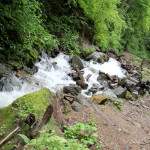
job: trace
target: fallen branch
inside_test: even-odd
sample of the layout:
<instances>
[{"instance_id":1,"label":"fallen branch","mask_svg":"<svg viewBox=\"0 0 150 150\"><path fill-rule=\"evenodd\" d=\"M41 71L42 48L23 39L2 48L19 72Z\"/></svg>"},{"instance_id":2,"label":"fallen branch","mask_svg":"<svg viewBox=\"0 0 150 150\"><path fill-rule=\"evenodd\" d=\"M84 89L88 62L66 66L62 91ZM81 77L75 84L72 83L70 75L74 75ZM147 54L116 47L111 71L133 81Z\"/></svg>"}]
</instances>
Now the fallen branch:
<instances>
[{"instance_id":1,"label":"fallen branch","mask_svg":"<svg viewBox=\"0 0 150 150\"><path fill-rule=\"evenodd\" d=\"M72 103L73 102L73 98L67 97L65 97L68 101Z\"/></svg>"},{"instance_id":2,"label":"fallen branch","mask_svg":"<svg viewBox=\"0 0 150 150\"><path fill-rule=\"evenodd\" d=\"M87 82L92 75L90 74L89 74L86 76L86 80Z\"/></svg>"},{"instance_id":3,"label":"fallen branch","mask_svg":"<svg viewBox=\"0 0 150 150\"><path fill-rule=\"evenodd\" d=\"M84 82L84 78L79 68L76 68L74 69L78 72L80 80Z\"/></svg>"},{"instance_id":4,"label":"fallen branch","mask_svg":"<svg viewBox=\"0 0 150 150\"><path fill-rule=\"evenodd\" d=\"M76 97L71 95L65 94L64 93L64 97L67 97L74 98Z\"/></svg>"},{"instance_id":5,"label":"fallen branch","mask_svg":"<svg viewBox=\"0 0 150 150\"><path fill-rule=\"evenodd\" d=\"M17 127L8 135L0 142L0 146L7 140L15 133L21 128L19 126Z\"/></svg>"}]
</instances>

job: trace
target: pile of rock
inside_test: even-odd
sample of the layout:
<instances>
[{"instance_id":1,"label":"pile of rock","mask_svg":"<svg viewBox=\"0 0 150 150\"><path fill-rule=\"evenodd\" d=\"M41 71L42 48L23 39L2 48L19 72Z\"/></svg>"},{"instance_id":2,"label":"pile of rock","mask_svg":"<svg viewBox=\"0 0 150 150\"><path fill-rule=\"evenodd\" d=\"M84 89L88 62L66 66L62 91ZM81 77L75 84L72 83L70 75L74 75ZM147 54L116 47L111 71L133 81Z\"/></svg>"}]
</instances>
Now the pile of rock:
<instances>
[{"instance_id":1,"label":"pile of rock","mask_svg":"<svg viewBox=\"0 0 150 150\"><path fill-rule=\"evenodd\" d=\"M92 93L93 96L97 91L101 91L102 94L94 96L90 99L93 101L97 101L98 105L104 102L109 99L113 101L117 100L117 98L123 98L129 100L135 100L137 99L139 95L143 95L147 93L149 93L150 95L150 78L142 78L141 72L137 70L136 71L134 66L124 60L120 59L120 58L117 53L113 51L109 51L107 56L107 54L100 55L100 52L95 52L86 57L86 60L93 60L100 63L104 63L104 62L108 61L109 57L110 56L120 61L122 67L126 69L126 77L122 79L121 79L116 76L111 76L100 71L97 80L99 84L94 85L87 91ZM73 80L75 80L78 86L74 87L73 86L69 87L64 87L64 92L75 96L81 93L81 89L87 89L88 85L86 82L90 77L91 75L89 74L86 79L84 79L82 70L84 67L82 61L79 56L76 56L72 57L71 62L72 68L76 71L70 74L71 77L72 75ZM76 93L75 91L74 93L74 88L76 88L80 89L80 92ZM73 89L69 91L68 90L66 91L67 88ZM75 101L74 105L75 104L79 106Z\"/></svg>"}]
</instances>

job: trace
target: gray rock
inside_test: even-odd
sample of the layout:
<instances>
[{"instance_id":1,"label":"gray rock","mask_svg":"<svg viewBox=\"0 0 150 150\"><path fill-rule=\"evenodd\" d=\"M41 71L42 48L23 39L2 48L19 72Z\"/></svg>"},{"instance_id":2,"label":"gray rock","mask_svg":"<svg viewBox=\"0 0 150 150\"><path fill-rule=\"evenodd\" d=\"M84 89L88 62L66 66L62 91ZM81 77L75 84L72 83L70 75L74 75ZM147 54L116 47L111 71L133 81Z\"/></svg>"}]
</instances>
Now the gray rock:
<instances>
[{"instance_id":1,"label":"gray rock","mask_svg":"<svg viewBox=\"0 0 150 150\"><path fill-rule=\"evenodd\" d=\"M146 89L142 88L140 88L138 92L139 92L140 95L144 95L146 93Z\"/></svg>"},{"instance_id":2,"label":"gray rock","mask_svg":"<svg viewBox=\"0 0 150 150\"><path fill-rule=\"evenodd\" d=\"M104 87L109 87L109 83L105 80L101 80L103 79L97 81Z\"/></svg>"},{"instance_id":3,"label":"gray rock","mask_svg":"<svg viewBox=\"0 0 150 150\"><path fill-rule=\"evenodd\" d=\"M80 92L81 94L81 87L74 85L70 85L72 86L66 86L63 88L63 92L68 94L69 93L75 96L79 94Z\"/></svg>"},{"instance_id":4,"label":"gray rock","mask_svg":"<svg viewBox=\"0 0 150 150\"><path fill-rule=\"evenodd\" d=\"M136 99L137 99L139 94L138 91L135 90L132 92L132 96Z\"/></svg>"},{"instance_id":5,"label":"gray rock","mask_svg":"<svg viewBox=\"0 0 150 150\"><path fill-rule=\"evenodd\" d=\"M83 64L79 56L73 56L71 60L73 68L74 67L78 67L80 70L84 68Z\"/></svg>"},{"instance_id":6,"label":"gray rock","mask_svg":"<svg viewBox=\"0 0 150 150\"><path fill-rule=\"evenodd\" d=\"M138 84L128 79L126 79L125 82L126 82L125 87L132 93L136 88Z\"/></svg>"},{"instance_id":7,"label":"gray rock","mask_svg":"<svg viewBox=\"0 0 150 150\"><path fill-rule=\"evenodd\" d=\"M132 86L136 85L136 83L128 79L125 80L127 88L131 87Z\"/></svg>"},{"instance_id":8,"label":"gray rock","mask_svg":"<svg viewBox=\"0 0 150 150\"><path fill-rule=\"evenodd\" d=\"M102 95L106 95L110 100L115 101L117 100L117 96L116 95L111 89L106 89L108 90L103 91Z\"/></svg>"},{"instance_id":9,"label":"gray rock","mask_svg":"<svg viewBox=\"0 0 150 150\"><path fill-rule=\"evenodd\" d=\"M72 103L72 109L77 112L81 112L82 110L82 105L75 101Z\"/></svg>"},{"instance_id":10,"label":"gray rock","mask_svg":"<svg viewBox=\"0 0 150 150\"><path fill-rule=\"evenodd\" d=\"M82 94L78 94L73 100L81 104L81 105L85 105L87 102L87 98Z\"/></svg>"},{"instance_id":11,"label":"gray rock","mask_svg":"<svg viewBox=\"0 0 150 150\"><path fill-rule=\"evenodd\" d=\"M19 90L21 87L21 83L18 78L17 78L14 76L10 76L12 75L4 77L0 80L0 91L4 91L9 92L13 90L14 89Z\"/></svg>"},{"instance_id":12,"label":"gray rock","mask_svg":"<svg viewBox=\"0 0 150 150\"><path fill-rule=\"evenodd\" d=\"M0 63L0 79L5 76L6 76L10 74L14 72L11 70L11 69Z\"/></svg>"},{"instance_id":13,"label":"gray rock","mask_svg":"<svg viewBox=\"0 0 150 150\"><path fill-rule=\"evenodd\" d=\"M131 77L130 76L129 80L137 84L139 83L139 80L135 78Z\"/></svg>"},{"instance_id":14,"label":"gray rock","mask_svg":"<svg viewBox=\"0 0 150 150\"><path fill-rule=\"evenodd\" d=\"M146 84L150 85L150 77L145 77L143 78L142 78L141 82L145 84Z\"/></svg>"},{"instance_id":15,"label":"gray rock","mask_svg":"<svg viewBox=\"0 0 150 150\"><path fill-rule=\"evenodd\" d=\"M126 94L127 90L127 89L120 86L116 88L112 91L116 94L116 96L120 98L124 98Z\"/></svg>"},{"instance_id":16,"label":"gray rock","mask_svg":"<svg viewBox=\"0 0 150 150\"><path fill-rule=\"evenodd\" d=\"M34 74L38 72L39 67L37 66L33 66L32 69Z\"/></svg>"},{"instance_id":17,"label":"gray rock","mask_svg":"<svg viewBox=\"0 0 150 150\"><path fill-rule=\"evenodd\" d=\"M72 75L73 80L76 81L80 79L79 76L80 75L76 72L73 72Z\"/></svg>"},{"instance_id":18,"label":"gray rock","mask_svg":"<svg viewBox=\"0 0 150 150\"><path fill-rule=\"evenodd\" d=\"M28 74L32 75L36 72L34 70L28 67L24 66L23 71L27 73Z\"/></svg>"}]
</instances>

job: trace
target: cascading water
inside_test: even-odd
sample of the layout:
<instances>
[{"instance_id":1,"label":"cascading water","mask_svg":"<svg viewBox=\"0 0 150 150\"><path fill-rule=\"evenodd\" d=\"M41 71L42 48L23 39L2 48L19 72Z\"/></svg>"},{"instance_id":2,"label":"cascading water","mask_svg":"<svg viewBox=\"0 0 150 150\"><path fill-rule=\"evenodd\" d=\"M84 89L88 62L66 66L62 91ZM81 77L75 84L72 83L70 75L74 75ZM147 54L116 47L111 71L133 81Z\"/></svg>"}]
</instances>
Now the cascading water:
<instances>
[{"instance_id":1,"label":"cascading water","mask_svg":"<svg viewBox=\"0 0 150 150\"><path fill-rule=\"evenodd\" d=\"M13 74L8 76L9 77L3 77L0 81L0 86L1 84L0 91L0 108L5 107L12 103L15 99L24 95L41 89L46 88L50 89L52 92L56 92L56 91L61 89L65 86L72 84L76 84L68 74L72 72L73 72L70 65L69 60L70 62L70 57L62 53L61 53L55 58L48 58L45 54L41 59L41 61L36 63L35 65L39 68L37 73L31 76L26 77L25 79L23 78L18 78L14 75ZM89 79L87 83L88 84L88 88L87 90L83 90L82 92L85 96L85 94L93 85L94 84L98 84L100 83L96 80L99 74L99 70L110 75L116 75L120 78L121 78L125 77L124 72L124 71L120 66L119 62L111 58L110 58L108 62L106 62L103 64L96 63L93 61L83 61L84 67L83 71L84 71L83 77L84 76L85 77L89 74L93 75L89 78Z\"/></svg>"}]
</instances>

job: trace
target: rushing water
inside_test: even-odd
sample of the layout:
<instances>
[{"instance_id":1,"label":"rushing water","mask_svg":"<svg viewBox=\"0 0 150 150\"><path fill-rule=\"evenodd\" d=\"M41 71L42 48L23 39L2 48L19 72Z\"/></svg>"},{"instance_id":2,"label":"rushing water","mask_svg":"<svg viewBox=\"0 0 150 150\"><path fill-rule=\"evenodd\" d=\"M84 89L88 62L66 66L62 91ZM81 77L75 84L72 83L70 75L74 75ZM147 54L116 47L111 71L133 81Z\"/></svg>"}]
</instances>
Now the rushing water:
<instances>
[{"instance_id":1,"label":"rushing water","mask_svg":"<svg viewBox=\"0 0 150 150\"><path fill-rule=\"evenodd\" d=\"M62 53L61 53L55 58L48 58L45 54L41 60L41 61L36 63L35 65L39 68L37 73L24 79L18 78L14 75L10 75L9 77L5 78L3 77L0 82L3 83L2 90L1 88L0 95L0 108L5 107L12 103L15 99L24 95L41 89L46 88L50 89L52 92L56 92L56 91L61 89L65 86L72 84L76 84L68 74L72 72L73 72L70 65L69 60L70 62L70 57ZM83 61L84 66L85 68L83 69L84 73L83 76L85 77L89 74L93 75L89 78L88 82L88 86L89 85L87 90L83 90L82 93L84 94L91 88L93 84L98 84L100 83L96 80L99 74L99 70L110 75L116 75L120 78L121 78L125 77L124 73L125 73L123 69L120 67L120 63L115 60L111 58L110 58L108 62L106 62L103 64L96 63L93 61Z\"/></svg>"}]
</instances>

